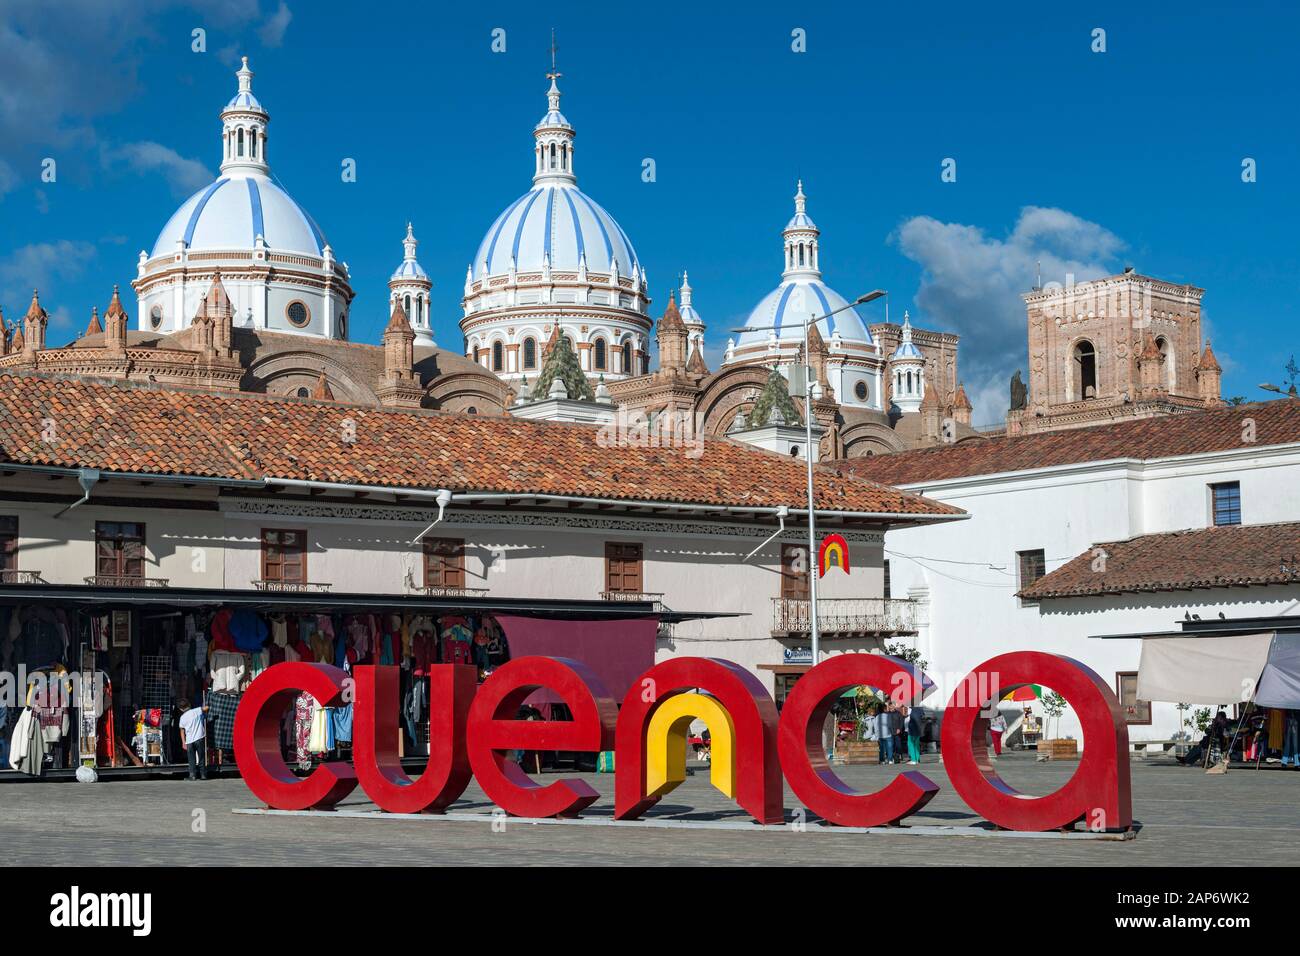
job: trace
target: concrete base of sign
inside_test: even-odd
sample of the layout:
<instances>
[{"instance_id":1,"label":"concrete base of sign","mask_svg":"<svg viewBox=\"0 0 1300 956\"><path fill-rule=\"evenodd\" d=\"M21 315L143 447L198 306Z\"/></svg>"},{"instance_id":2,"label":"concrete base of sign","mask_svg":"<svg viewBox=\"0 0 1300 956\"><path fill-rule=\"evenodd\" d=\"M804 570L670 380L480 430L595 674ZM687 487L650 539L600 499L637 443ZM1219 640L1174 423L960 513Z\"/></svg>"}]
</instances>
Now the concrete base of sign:
<instances>
[{"instance_id":1,"label":"concrete base of sign","mask_svg":"<svg viewBox=\"0 0 1300 956\"><path fill-rule=\"evenodd\" d=\"M835 826L816 821L806 825L793 822L782 825L766 825L734 820L689 820L656 818L632 820L616 820L611 817L591 816L572 818L533 818L511 817L496 813L454 811L443 814L396 814L375 810L290 811L265 808L233 808L235 814L359 819L377 821L416 823L474 823L490 825L539 825L596 826L625 828L726 830L735 831L810 832L830 834L875 834L891 836L908 836L1123 841L1135 839L1139 828L1120 832L1096 832L1083 830L1032 832L1003 830L985 825L959 826L930 825L868 828Z\"/></svg>"}]
</instances>

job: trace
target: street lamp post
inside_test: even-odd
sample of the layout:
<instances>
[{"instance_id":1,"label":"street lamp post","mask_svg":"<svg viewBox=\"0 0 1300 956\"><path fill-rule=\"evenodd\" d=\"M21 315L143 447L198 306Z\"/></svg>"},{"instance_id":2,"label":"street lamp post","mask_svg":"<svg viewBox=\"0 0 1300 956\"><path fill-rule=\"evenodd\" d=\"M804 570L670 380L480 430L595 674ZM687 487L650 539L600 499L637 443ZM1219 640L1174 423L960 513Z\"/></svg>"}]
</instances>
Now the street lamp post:
<instances>
[{"instance_id":1,"label":"street lamp post","mask_svg":"<svg viewBox=\"0 0 1300 956\"><path fill-rule=\"evenodd\" d=\"M806 442L805 449L807 507L808 521L808 549L806 557L810 589L810 633L812 665L819 663L820 646L820 629L818 613L817 573L813 567L816 551L815 495L812 444L812 397L814 384L810 352L810 328L818 322L859 305L887 295L886 290L874 290L837 309L820 316L810 316L803 321L803 336L805 403L804 409ZM779 331L781 327L775 326L751 327L731 330L735 332L766 331Z\"/></svg>"}]
</instances>

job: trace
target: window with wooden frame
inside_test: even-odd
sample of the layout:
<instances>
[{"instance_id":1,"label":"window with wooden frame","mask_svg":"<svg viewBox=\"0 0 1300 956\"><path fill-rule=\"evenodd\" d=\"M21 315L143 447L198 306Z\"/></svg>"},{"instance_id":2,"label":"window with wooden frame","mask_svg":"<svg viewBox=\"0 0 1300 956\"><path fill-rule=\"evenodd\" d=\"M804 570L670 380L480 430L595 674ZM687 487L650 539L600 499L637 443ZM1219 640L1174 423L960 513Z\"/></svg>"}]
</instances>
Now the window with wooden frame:
<instances>
[{"instance_id":1,"label":"window with wooden frame","mask_svg":"<svg viewBox=\"0 0 1300 956\"><path fill-rule=\"evenodd\" d=\"M1017 552L1018 590L1022 590L1029 587L1046 574L1045 565L1045 551L1040 549ZM1024 604L1036 604L1036 601L1024 600Z\"/></svg>"},{"instance_id":2,"label":"window with wooden frame","mask_svg":"<svg viewBox=\"0 0 1300 956\"><path fill-rule=\"evenodd\" d=\"M307 582L307 534L304 530L262 529L261 536L262 564L262 580L268 582L303 583Z\"/></svg>"},{"instance_id":3,"label":"window with wooden frame","mask_svg":"<svg viewBox=\"0 0 1300 956\"><path fill-rule=\"evenodd\" d=\"M430 588L465 588L464 540L447 538L424 538L423 543L424 565L424 586Z\"/></svg>"},{"instance_id":4,"label":"window with wooden frame","mask_svg":"<svg viewBox=\"0 0 1300 956\"><path fill-rule=\"evenodd\" d=\"M796 544L783 544L781 554L781 597L785 599L798 600L810 600L808 550L806 545Z\"/></svg>"},{"instance_id":5,"label":"window with wooden frame","mask_svg":"<svg viewBox=\"0 0 1300 956\"><path fill-rule=\"evenodd\" d=\"M96 563L95 572L97 576L120 578L143 578L145 569L145 525L135 522L96 522L95 529L96 551Z\"/></svg>"},{"instance_id":6,"label":"window with wooden frame","mask_svg":"<svg viewBox=\"0 0 1300 956\"><path fill-rule=\"evenodd\" d=\"M606 570L605 581L607 592L643 593L643 549L640 543L607 542L605 546Z\"/></svg>"},{"instance_id":7,"label":"window with wooden frame","mask_svg":"<svg viewBox=\"0 0 1300 956\"><path fill-rule=\"evenodd\" d=\"M0 516L0 571L12 571L17 570L18 536L18 518L14 516Z\"/></svg>"},{"instance_id":8,"label":"window with wooden frame","mask_svg":"<svg viewBox=\"0 0 1300 956\"><path fill-rule=\"evenodd\" d=\"M1127 725L1150 725L1152 721L1152 710L1150 701L1139 699L1137 695L1138 672L1116 672L1116 688L1122 713Z\"/></svg>"}]
</instances>

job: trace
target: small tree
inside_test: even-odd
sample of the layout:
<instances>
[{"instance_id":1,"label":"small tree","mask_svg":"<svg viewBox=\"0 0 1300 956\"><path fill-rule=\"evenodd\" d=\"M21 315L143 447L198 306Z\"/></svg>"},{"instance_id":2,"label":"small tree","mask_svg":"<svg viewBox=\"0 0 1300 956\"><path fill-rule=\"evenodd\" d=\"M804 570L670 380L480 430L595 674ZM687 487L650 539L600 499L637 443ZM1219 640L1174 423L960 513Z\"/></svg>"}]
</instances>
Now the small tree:
<instances>
[{"instance_id":1,"label":"small tree","mask_svg":"<svg viewBox=\"0 0 1300 956\"><path fill-rule=\"evenodd\" d=\"M554 380L558 378L563 381L568 393L568 398L594 401L594 392L583 371L578 358L566 336L561 334L557 336L553 345L545 357L544 362L533 389L533 400L545 400Z\"/></svg>"},{"instance_id":2,"label":"small tree","mask_svg":"<svg viewBox=\"0 0 1300 956\"><path fill-rule=\"evenodd\" d=\"M884 650L887 655L904 660L923 671L928 668L928 662L921 658L919 649L909 646L903 642L885 643Z\"/></svg>"},{"instance_id":3,"label":"small tree","mask_svg":"<svg viewBox=\"0 0 1300 956\"><path fill-rule=\"evenodd\" d=\"M1055 721L1056 730L1059 732L1059 719L1066 710L1068 703L1064 697L1053 690L1043 698L1044 711L1049 718Z\"/></svg>"},{"instance_id":4,"label":"small tree","mask_svg":"<svg viewBox=\"0 0 1300 956\"><path fill-rule=\"evenodd\" d=\"M780 372L773 368L762 391L756 400L748 418L749 428L757 428L766 425L772 420L774 411L779 409L781 416L786 424L798 424L803 421L789 393L787 382Z\"/></svg>"}]
</instances>

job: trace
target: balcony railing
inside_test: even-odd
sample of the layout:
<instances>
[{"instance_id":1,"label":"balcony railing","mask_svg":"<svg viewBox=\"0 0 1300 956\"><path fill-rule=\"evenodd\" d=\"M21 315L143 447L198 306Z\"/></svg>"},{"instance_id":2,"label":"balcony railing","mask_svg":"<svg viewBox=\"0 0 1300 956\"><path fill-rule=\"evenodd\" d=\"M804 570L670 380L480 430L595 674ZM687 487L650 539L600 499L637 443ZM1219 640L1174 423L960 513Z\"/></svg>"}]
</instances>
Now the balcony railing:
<instances>
[{"instance_id":1,"label":"balcony railing","mask_svg":"<svg viewBox=\"0 0 1300 956\"><path fill-rule=\"evenodd\" d=\"M255 580L251 582L258 590L267 591L301 593L310 592L315 593L328 592L333 585L329 583L315 582L302 582L271 580Z\"/></svg>"},{"instance_id":2,"label":"balcony railing","mask_svg":"<svg viewBox=\"0 0 1300 956\"><path fill-rule=\"evenodd\" d=\"M653 605L654 611L661 613L667 609L663 602L663 592L606 591L601 591L600 596L601 600L615 602L649 603Z\"/></svg>"},{"instance_id":3,"label":"balcony railing","mask_svg":"<svg viewBox=\"0 0 1300 956\"><path fill-rule=\"evenodd\" d=\"M915 633L915 601L901 599L870 598L818 598L818 623L821 634L904 634ZM802 634L811 632L811 601L807 599L774 598L772 634Z\"/></svg>"},{"instance_id":4,"label":"balcony railing","mask_svg":"<svg viewBox=\"0 0 1300 956\"><path fill-rule=\"evenodd\" d=\"M413 589L414 593L432 597L461 597L468 598L479 597L488 593L489 589L458 586L422 586Z\"/></svg>"},{"instance_id":5,"label":"balcony railing","mask_svg":"<svg viewBox=\"0 0 1300 956\"><path fill-rule=\"evenodd\" d=\"M5 569L0 571L0 585L18 585L41 584L47 583L42 578L40 572L31 570Z\"/></svg>"},{"instance_id":6,"label":"balcony railing","mask_svg":"<svg viewBox=\"0 0 1300 956\"><path fill-rule=\"evenodd\" d=\"M107 575L102 574L85 577L84 584L101 587L140 588L146 587L157 588L165 588L169 586L169 579L146 577L142 575Z\"/></svg>"}]
</instances>

